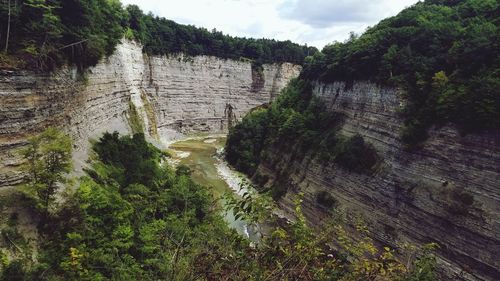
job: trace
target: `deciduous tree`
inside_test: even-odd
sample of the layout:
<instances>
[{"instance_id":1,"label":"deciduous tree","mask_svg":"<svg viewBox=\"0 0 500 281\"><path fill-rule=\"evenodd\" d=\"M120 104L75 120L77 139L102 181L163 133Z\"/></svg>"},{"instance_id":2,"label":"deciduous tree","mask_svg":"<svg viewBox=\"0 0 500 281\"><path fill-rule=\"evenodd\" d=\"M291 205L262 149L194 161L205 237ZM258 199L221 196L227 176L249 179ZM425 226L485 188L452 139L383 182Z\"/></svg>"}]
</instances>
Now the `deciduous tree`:
<instances>
[{"instance_id":1,"label":"deciduous tree","mask_svg":"<svg viewBox=\"0 0 500 281\"><path fill-rule=\"evenodd\" d=\"M27 161L26 171L28 172L27 177L28 181L27 185L30 190L34 192L36 202L39 209L43 211L43 215L47 216L50 208L55 196L58 187L66 182L66 176L71 170L72 165L71 158L72 147L70 138L62 132L51 127L40 134L29 139L27 148L23 150L22 154Z\"/></svg>"}]
</instances>

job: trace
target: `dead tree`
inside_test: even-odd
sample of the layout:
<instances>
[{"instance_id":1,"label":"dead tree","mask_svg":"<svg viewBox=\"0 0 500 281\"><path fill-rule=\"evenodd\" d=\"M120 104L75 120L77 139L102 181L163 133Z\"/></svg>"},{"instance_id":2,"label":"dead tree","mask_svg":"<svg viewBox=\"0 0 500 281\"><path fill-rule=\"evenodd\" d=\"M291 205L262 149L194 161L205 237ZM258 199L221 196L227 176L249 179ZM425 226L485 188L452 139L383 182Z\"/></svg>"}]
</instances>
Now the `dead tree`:
<instances>
[{"instance_id":1,"label":"dead tree","mask_svg":"<svg viewBox=\"0 0 500 281\"><path fill-rule=\"evenodd\" d=\"M11 16L11 0L8 0L8 15L7 28L6 39L5 48L5 52L6 54L8 50L9 38L10 34Z\"/></svg>"}]
</instances>

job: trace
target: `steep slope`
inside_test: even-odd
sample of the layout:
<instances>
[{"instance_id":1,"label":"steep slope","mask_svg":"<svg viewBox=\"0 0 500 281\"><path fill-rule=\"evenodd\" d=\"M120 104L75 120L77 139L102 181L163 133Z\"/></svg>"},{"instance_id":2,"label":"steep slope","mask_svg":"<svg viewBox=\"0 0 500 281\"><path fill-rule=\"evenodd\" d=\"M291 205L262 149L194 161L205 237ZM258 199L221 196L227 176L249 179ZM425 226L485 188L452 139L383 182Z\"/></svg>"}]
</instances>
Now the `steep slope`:
<instances>
[{"instance_id":1,"label":"steep slope","mask_svg":"<svg viewBox=\"0 0 500 281\"><path fill-rule=\"evenodd\" d=\"M267 150L256 172L257 178L269 178L267 182L261 184L270 187L274 185L289 185L288 193L279 200L280 206L291 215L294 208L293 197L300 192L305 193L303 207L306 216L313 225L321 225L331 211L318 201L318 195L325 191L334 198L336 208L344 210L352 218L359 214L365 219L374 238L384 245L398 246L405 242L420 244L436 242L441 246L438 251L444 275L455 280L495 280L500 275L497 254L500 250L500 191L497 186L500 181L500 131L495 131L474 135L461 136L452 126L430 131L428 140L420 150L408 151L398 135L404 121L398 113L405 102L400 98L402 92L393 88L381 88L369 82L356 82L349 89L343 82L329 84L315 83L312 93L330 110L344 114L345 118L339 134L347 136L358 134L375 148L380 157L380 162L374 172L368 174L351 172L332 162L324 162L312 149L302 157L295 146L275 145Z\"/></svg>"},{"instance_id":2,"label":"steep slope","mask_svg":"<svg viewBox=\"0 0 500 281\"><path fill-rule=\"evenodd\" d=\"M142 123L151 140L158 142L167 141L180 132L226 132L228 127L228 110L230 106L232 118L239 118L252 108L271 101L272 97L276 96L289 79L297 76L300 70L299 66L286 63L263 65L262 78L264 82L259 89L252 88L253 81L257 78L252 73L252 64L248 62L226 60L207 56L189 57L180 55L168 57L149 57L142 53L142 46L128 41L122 41L112 56L86 71L82 77L75 69L65 69L49 74L42 74L25 71L3 71L0 76L0 186L11 186L21 182L19 151L26 142L27 138L49 126L55 126L63 128L71 134L74 140L76 169L80 168L87 156L89 139L98 137L103 131L131 132L134 128L133 123Z\"/></svg>"},{"instance_id":3,"label":"steep slope","mask_svg":"<svg viewBox=\"0 0 500 281\"><path fill-rule=\"evenodd\" d=\"M234 166L252 176L255 183L270 191L286 211L291 213L293 196L299 192L305 193L303 208L312 225L321 225L321 220L334 209L346 211L352 222L359 213L367 220L373 237L383 244L395 245L407 241L419 244L437 241L444 276L451 280L498 280L500 276L497 254L500 250L500 189L500 111L499 78L500 64L498 32L498 1L457 1L427 0L415 4L393 17L385 19L359 36L354 35L344 42L335 42L307 59L299 79L290 84L277 101L266 109L248 115L229 135L226 158Z\"/></svg>"}]
</instances>

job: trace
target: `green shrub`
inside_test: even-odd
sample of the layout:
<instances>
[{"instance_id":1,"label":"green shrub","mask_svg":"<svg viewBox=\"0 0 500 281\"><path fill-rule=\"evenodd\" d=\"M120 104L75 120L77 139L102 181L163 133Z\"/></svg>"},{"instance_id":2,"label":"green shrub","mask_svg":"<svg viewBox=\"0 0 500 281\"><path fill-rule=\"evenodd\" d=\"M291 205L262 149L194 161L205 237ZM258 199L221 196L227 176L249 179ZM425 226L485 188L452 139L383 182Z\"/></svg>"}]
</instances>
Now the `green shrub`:
<instances>
[{"instance_id":1,"label":"green shrub","mask_svg":"<svg viewBox=\"0 0 500 281\"><path fill-rule=\"evenodd\" d=\"M55 128L49 127L39 135L28 138L28 145L23 149L21 153L27 164L24 168L27 173L26 194L36 202L36 207L42 214L42 220L48 216L56 200L56 195L60 185L67 183L67 174L72 171L72 163L71 159L72 153L72 142L70 137Z\"/></svg>"},{"instance_id":2,"label":"green shrub","mask_svg":"<svg viewBox=\"0 0 500 281\"><path fill-rule=\"evenodd\" d=\"M285 196L288 190L288 189L287 185L279 183L276 183L276 184L272 186L270 190L271 192L271 197L276 201L280 199L284 196Z\"/></svg>"},{"instance_id":3,"label":"green shrub","mask_svg":"<svg viewBox=\"0 0 500 281\"><path fill-rule=\"evenodd\" d=\"M26 281L28 280L28 276L25 269L23 264L22 261L16 260L8 264L5 269L4 269L0 279L2 281Z\"/></svg>"},{"instance_id":4,"label":"green shrub","mask_svg":"<svg viewBox=\"0 0 500 281\"><path fill-rule=\"evenodd\" d=\"M160 175L163 172L156 162L160 160L163 155L161 151L146 141L143 134L135 134L133 137L125 136L120 137L118 132L111 133L105 133L93 147L94 151L98 154L100 159L105 165L109 165L109 167L96 165L95 170L101 167L104 173L122 186L126 186L135 183L140 183L149 186L156 186L156 180Z\"/></svg>"},{"instance_id":5,"label":"green shrub","mask_svg":"<svg viewBox=\"0 0 500 281\"><path fill-rule=\"evenodd\" d=\"M361 173L370 171L377 163L379 158L377 153L373 146L365 142L362 136L358 135L355 135L341 142L336 146L335 151L334 161L339 165L344 168L355 172Z\"/></svg>"},{"instance_id":6,"label":"green shrub","mask_svg":"<svg viewBox=\"0 0 500 281\"><path fill-rule=\"evenodd\" d=\"M238 170L250 175L251 175L255 172L260 161L261 155L267 135L268 127L267 128L268 118L268 113L266 109L259 109L253 111L244 117L242 121L230 130L226 144L225 155L227 161Z\"/></svg>"},{"instance_id":7,"label":"green shrub","mask_svg":"<svg viewBox=\"0 0 500 281\"><path fill-rule=\"evenodd\" d=\"M445 189L445 194L448 205L447 205L446 209L450 214L459 216L463 216L467 215L470 211L475 201L474 196L461 188L453 187Z\"/></svg>"},{"instance_id":8,"label":"green shrub","mask_svg":"<svg viewBox=\"0 0 500 281\"><path fill-rule=\"evenodd\" d=\"M322 206L328 209L331 209L337 206L337 201L331 194L326 191L321 191L316 194L316 202L320 204Z\"/></svg>"},{"instance_id":9,"label":"green shrub","mask_svg":"<svg viewBox=\"0 0 500 281\"><path fill-rule=\"evenodd\" d=\"M260 172L256 172L253 177L252 179L254 183L258 185L258 186L262 186L266 184L269 180L269 176L261 174Z\"/></svg>"}]
</instances>

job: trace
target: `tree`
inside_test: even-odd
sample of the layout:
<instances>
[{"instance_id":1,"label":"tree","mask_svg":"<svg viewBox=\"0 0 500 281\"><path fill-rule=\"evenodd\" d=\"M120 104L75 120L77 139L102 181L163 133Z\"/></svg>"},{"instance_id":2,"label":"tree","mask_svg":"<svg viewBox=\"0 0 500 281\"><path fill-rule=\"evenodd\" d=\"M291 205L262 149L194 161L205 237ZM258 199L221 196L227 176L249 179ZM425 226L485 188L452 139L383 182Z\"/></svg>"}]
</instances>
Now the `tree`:
<instances>
[{"instance_id":1,"label":"tree","mask_svg":"<svg viewBox=\"0 0 500 281\"><path fill-rule=\"evenodd\" d=\"M407 259L406 265L397 257L395 250L388 247L378 248L373 239L369 238L370 233L361 218L353 221L349 231L347 227L346 218L339 211L333 216L319 229L315 229L309 226L302 211L302 192L295 199L295 220L286 224L277 222L278 218L273 210L276 206L266 195L249 191L244 193L242 198L236 198L230 193L223 198L227 200L226 211L232 211L236 218L243 218L245 222L274 225L269 231L270 235L263 236L259 242L259 246L253 251L254 259L258 261L258 265L251 271L250 276L259 276L258 280L339 280L346 281L369 280L387 281L391 280L406 281L426 281L435 280L435 273L436 259L433 251L438 245L430 244L419 247L407 244L401 246Z\"/></svg>"},{"instance_id":2,"label":"tree","mask_svg":"<svg viewBox=\"0 0 500 281\"><path fill-rule=\"evenodd\" d=\"M23 12L20 17L27 17L31 19L24 27L27 37L24 43L25 46L24 51L30 54L35 60L36 67L39 69L51 69L52 67L61 63L62 59L59 52L60 43L59 41L63 34L63 26L61 23L60 17L56 14L56 10L60 8L59 1L27 0L24 3Z\"/></svg>"},{"instance_id":3,"label":"tree","mask_svg":"<svg viewBox=\"0 0 500 281\"><path fill-rule=\"evenodd\" d=\"M21 5L17 4L19 0L2 0L0 4L0 17L2 18L0 21L1 30L0 33L0 37L3 43L4 43L3 48L4 52L7 53L10 47L12 49L11 42L15 40L15 31L14 27L17 23L20 11ZM2 35L5 35L5 39L3 39Z\"/></svg>"},{"instance_id":4,"label":"tree","mask_svg":"<svg viewBox=\"0 0 500 281\"><path fill-rule=\"evenodd\" d=\"M54 128L50 127L39 135L29 139L28 147L21 152L27 161L28 182L27 187L35 192L35 199L37 203L37 207L43 211L45 217L48 215L50 205L52 203L59 184L66 183L66 174L70 172L72 167L71 160L72 145L69 137L62 132Z\"/></svg>"},{"instance_id":5,"label":"tree","mask_svg":"<svg viewBox=\"0 0 500 281\"><path fill-rule=\"evenodd\" d=\"M6 54L8 50L9 38L10 33L11 15L11 4L10 0L8 0L8 21L7 26L6 39L5 48L5 52Z\"/></svg>"},{"instance_id":6,"label":"tree","mask_svg":"<svg viewBox=\"0 0 500 281\"><path fill-rule=\"evenodd\" d=\"M326 46L322 51L322 59L309 58L300 76L312 80L320 80L324 82L343 81L349 84L354 81L370 81L383 85L400 88L405 91L405 107L402 112L405 119L405 125L400 138L410 147L416 147L427 138L427 131L433 124L438 126L449 122L453 123L465 133L470 133L485 129L496 129L499 125L499 100L497 92L499 56L497 54L499 48L497 16L498 0L469 0L459 1L429 0L424 2L420 2L404 10L397 16L385 19L359 36L352 35L347 41Z\"/></svg>"}]
</instances>

